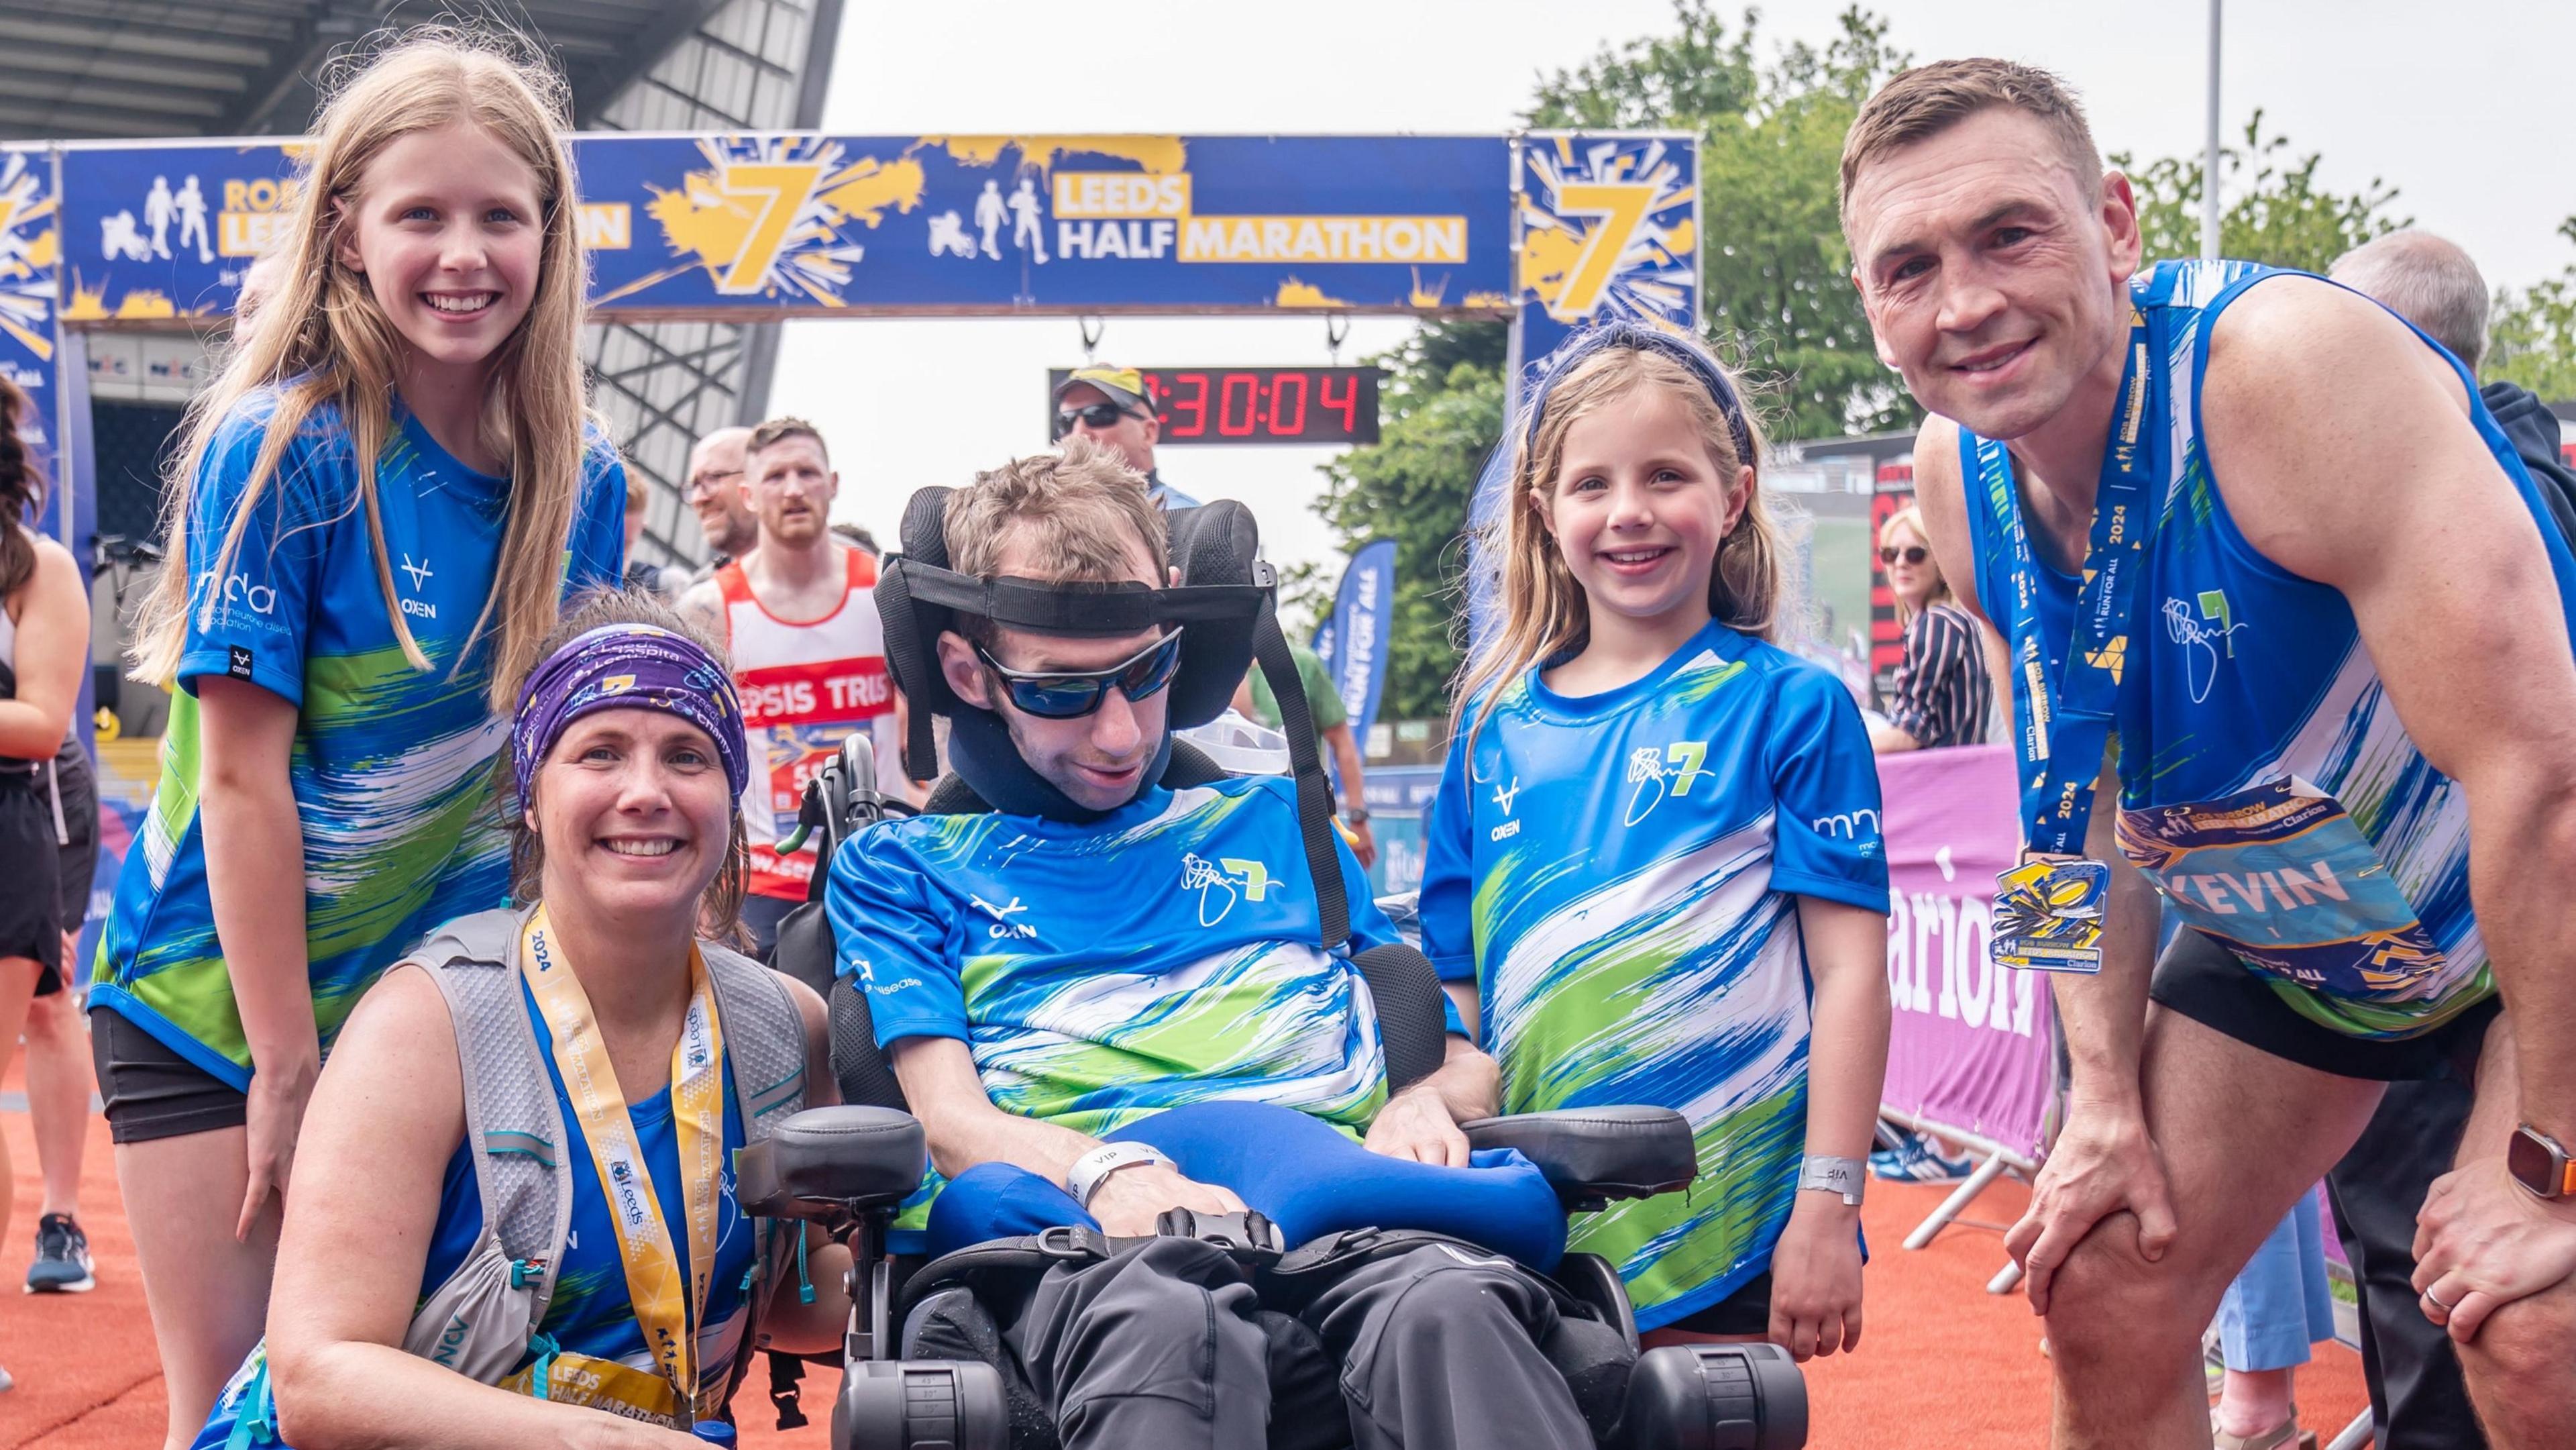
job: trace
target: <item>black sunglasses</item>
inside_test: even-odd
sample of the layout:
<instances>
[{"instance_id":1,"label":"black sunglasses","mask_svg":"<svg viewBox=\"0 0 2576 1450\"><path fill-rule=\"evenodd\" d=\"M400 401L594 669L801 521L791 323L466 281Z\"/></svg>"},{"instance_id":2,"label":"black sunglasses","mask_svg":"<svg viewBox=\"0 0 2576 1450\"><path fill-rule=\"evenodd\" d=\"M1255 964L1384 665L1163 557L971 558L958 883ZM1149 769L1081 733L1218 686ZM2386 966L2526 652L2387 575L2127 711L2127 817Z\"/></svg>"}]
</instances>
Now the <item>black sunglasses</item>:
<instances>
[{"instance_id":1,"label":"black sunglasses","mask_svg":"<svg viewBox=\"0 0 2576 1450\"><path fill-rule=\"evenodd\" d=\"M1113 685L1131 702L1141 701L1164 689L1176 673L1182 628L1176 625L1167 635L1127 659L1098 671L1018 671L1002 665L981 645L975 646L979 658L1002 682L1013 706L1033 717L1052 720L1076 719L1095 713Z\"/></svg>"},{"instance_id":2,"label":"black sunglasses","mask_svg":"<svg viewBox=\"0 0 2576 1450\"><path fill-rule=\"evenodd\" d=\"M1922 564L1928 556L1928 550L1920 545L1901 548L1890 546L1879 548L1879 557L1883 564L1893 564L1901 558L1908 564Z\"/></svg>"},{"instance_id":3,"label":"black sunglasses","mask_svg":"<svg viewBox=\"0 0 2576 1450\"><path fill-rule=\"evenodd\" d=\"M1104 402L1073 408L1060 409L1056 417L1058 437L1070 432L1077 422L1099 430L1115 426L1121 417L1132 416L1128 410L1114 403Z\"/></svg>"}]
</instances>

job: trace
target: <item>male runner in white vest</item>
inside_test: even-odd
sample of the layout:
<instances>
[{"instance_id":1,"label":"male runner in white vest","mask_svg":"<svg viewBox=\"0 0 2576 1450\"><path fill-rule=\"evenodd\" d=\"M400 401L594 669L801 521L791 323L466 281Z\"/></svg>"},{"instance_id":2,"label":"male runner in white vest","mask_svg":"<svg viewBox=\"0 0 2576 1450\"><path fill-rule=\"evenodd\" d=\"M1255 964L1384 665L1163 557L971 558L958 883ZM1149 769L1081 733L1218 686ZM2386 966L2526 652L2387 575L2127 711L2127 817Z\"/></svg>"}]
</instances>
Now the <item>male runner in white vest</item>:
<instances>
[{"instance_id":1,"label":"male runner in white vest","mask_svg":"<svg viewBox=\"0 0 2576 1450\"><path fill-rule=\"evenodd\" d=\"M2522 1450L2576 1442L2576 954L2576 671L2569 644L2576 558L2537 522L2538 492L2454 362L2373 301L2320 280L2228 263L2167 263L2137 277L2142 242L2129 181L2103 168L2078 106L2051 75L2009 62L1970 59L1907 71L1861 109L1843 152L1843 222L1879 352L1928 411L1914 474L1942 574L2011 641L2024 830L2036 853L1999 896L1997 938L2026 963L2050 963L2073 1074L2065 1123L2008 1245L2023 1264L2052 1349L2058 1446L2199 1450L2212 1442L2198 1344L2226 1284L2288 1207L2344 1154L2390 1082L2474 1062L2478 1102L2450 1172L2435 1184L2418 1219L2420 1309L2452 1333L2492 1444ZM2224 951L2214 972L2154 966L2158 895Z\"/></svg>"},{"instance_id":2,"label":"male runner in white vest","mask_svg":"<svg viewBox=\"0 0 2576 1450\"><path fill-rule=\"evenodd\" d=\"M754 769L741 804L751 858L742 916L765 960L785 914L806 898L811 856L779 857L774 845L793 830L805 783L856 729L871 728L879 760L893 762L902 736L901 702L885 666L882 632L873 595L875 561L831 534L829 513L840 484L818 430L801 419L781 416L753 430L745 456L744 497L759 525L758 547L747 560L728 564L684 595L681 610L708 623L725 642L743 706Z\"/></svg>"}]
</instances>

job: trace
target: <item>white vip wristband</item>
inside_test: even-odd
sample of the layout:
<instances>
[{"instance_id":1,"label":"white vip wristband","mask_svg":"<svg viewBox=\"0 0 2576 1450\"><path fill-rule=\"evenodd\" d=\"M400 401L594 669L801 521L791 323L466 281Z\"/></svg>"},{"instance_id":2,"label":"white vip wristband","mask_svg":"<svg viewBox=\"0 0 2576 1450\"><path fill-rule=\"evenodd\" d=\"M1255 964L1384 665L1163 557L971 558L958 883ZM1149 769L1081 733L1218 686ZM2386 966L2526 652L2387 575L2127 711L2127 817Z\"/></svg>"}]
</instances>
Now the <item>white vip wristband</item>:
<instances>
[{"instance_id":1,"label":"white vip wristband","mask_svg":"<svg viewBox=\"0 0 2576 1450\"><path fill-rule=\"evenodd\" d=\"M1140 1142L1105 1143L1076 1159L1067 1172L1064 1186L1069 1195L1086 1210L1100 1186L1110 1174L1122 1168L1148 1163L1169 1166L1173 1160L1156 1148Z\"/></svg>"},{"instance_id":2,"label":"white vip wristband","mask_svg":"<svg viewBox=\"0 0 2576 1450\"><path fill-rule=\"evenodd\" d=\"M1815 1190L1836 1193L1850 1206L1861 1205L1867 1165L1860 1159L1811 1154L1804 1157L1798 1184L1799 1191Z\"/></svg>"}]
</instances>

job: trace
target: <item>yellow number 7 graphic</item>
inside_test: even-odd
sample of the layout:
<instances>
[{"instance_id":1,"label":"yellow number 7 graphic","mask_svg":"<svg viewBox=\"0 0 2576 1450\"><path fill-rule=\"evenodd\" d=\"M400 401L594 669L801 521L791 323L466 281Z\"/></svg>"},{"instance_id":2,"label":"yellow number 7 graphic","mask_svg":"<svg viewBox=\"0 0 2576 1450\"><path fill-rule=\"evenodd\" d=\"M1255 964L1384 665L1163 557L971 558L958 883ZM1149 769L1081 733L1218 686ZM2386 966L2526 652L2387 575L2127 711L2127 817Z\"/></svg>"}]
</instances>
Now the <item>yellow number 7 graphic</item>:
<instances>
[{"instance_id":1,"label":"yellow number 7 graphic","mask_svg":"<svg viewBox=\"0 0 2576 1450\"><path fill-rule=\"evenodd\" d=\"M1656 189L1652 183L1571 183L1559 188L1555 202L1560 213L1603 217L1591 231L1552 308L1560 318L1577 318L1591 315L1652 200Z\"/></svg>"},{"instance_id":2,"label":"yellow number 7 graphic","mask_svg":"<svg viewBox=\"0 0 2576 1450\"><path fill-rule=\"evenodd\" d=\"M792 226L822 173L821 165L810 163L736 164L725 169L722 180L729 202L760 201L760 207L745 230L743 242L717 288L728 295L759 291Z\"/></svg>"}]
</instances>

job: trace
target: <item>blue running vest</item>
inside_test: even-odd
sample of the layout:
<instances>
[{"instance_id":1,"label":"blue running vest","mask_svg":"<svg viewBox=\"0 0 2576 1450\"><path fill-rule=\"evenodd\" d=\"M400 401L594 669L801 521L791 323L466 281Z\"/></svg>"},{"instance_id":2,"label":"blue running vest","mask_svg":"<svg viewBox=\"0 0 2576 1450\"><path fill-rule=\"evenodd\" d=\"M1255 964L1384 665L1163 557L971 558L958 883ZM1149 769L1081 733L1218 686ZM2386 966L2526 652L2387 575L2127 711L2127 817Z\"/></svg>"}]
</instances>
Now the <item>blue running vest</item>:
<instances>
[{"instance_id":1,"label":"blue running vest","mask_svg":"<svg viewBox=\"0 0 2576 1450\"><path fill-rule=\"evenodd\" d=\"M2229 517L2198 433L2209 333L2225 307L2250 287L2284 272L2243 263L2163 262L2130 283L2168 382L2164 514L2149 549L2114 721L2121 788L2119 846L2193 926L2229 948L2302 1015L2344 1035L2395 1040L2430 1031L2494 992L2490 963L2470 901L2466 793L2424 759L2388 700L2344 598L2333 588L2298 577L2258 553ZM2072 630L2079 580L2040 561L2018 581L2009 540L2019 501L2009 449L1961 431L1960 456L1980 602L2010 635L2040 628L2047 671L2057 679ZM2562 599L2561 626L2576 636L2576 563L2514 450L2457 364L2474 422L2503 476L2539 523ZM2025 786L2039 775L2027 686L2014 690L2016 738Z\"/></svg>"}]
</instances>

